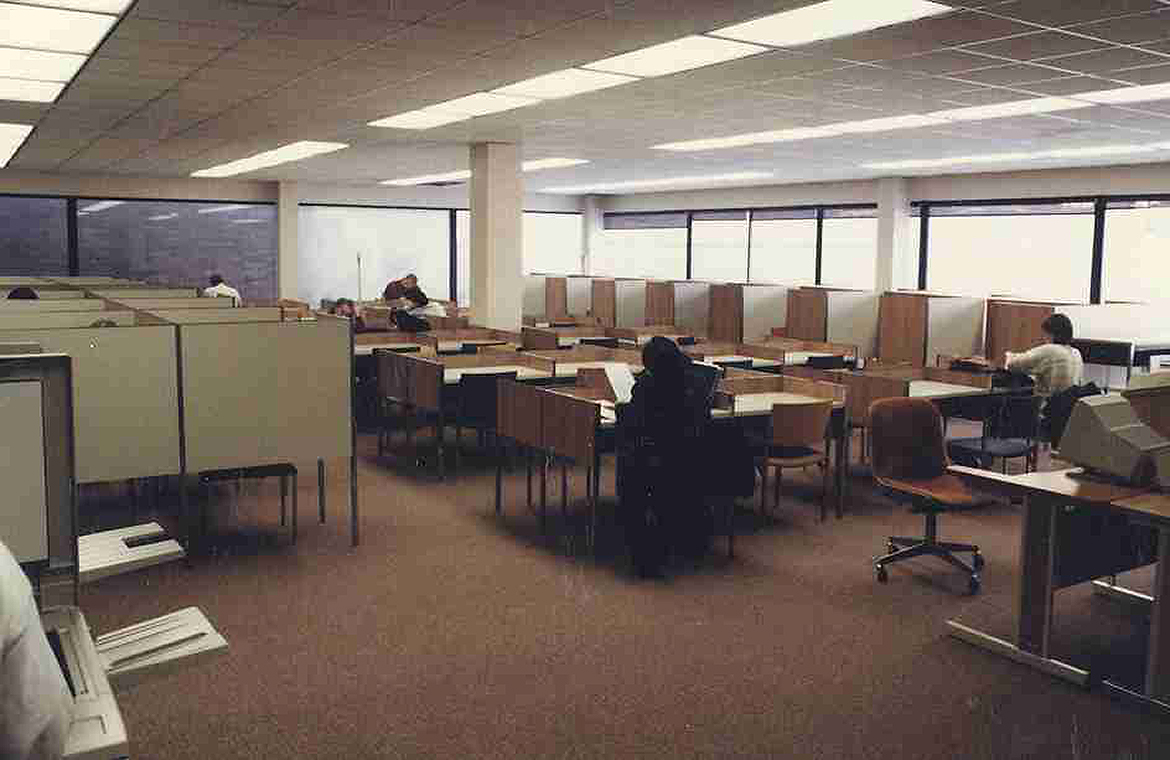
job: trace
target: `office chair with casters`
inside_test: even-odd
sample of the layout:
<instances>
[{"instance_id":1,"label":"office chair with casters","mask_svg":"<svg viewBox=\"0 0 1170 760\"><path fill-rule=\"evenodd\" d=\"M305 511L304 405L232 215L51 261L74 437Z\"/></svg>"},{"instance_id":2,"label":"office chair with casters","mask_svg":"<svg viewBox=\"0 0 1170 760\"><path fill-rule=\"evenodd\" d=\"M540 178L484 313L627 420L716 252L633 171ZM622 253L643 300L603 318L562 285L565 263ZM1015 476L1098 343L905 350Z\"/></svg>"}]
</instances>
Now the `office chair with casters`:
<instances>
[{"instance_id":1,"label":"office chair with casters","mask_svg":"<svg viewBox=\"0 0 1170 760\"><path fill-rule=\"evenodd\" d=\"M457 473L459 464L461 432L464 427L476 429L481 445L485 434L494 434L498 429L497 387L500 380L517 380L517 371L494 373L469 373L461 375L459 382L458 407L455 428L455 450L453 468Z\"/></svg>"},{"instance_id":2,"label":"office chair with casters","mask_svg":"<svg viewBox=\"0 0 1170 760\"><path fill-rule=\"evenodd\" d=\"M899 397L877 400L869 408L873 449L872 458L874 477L880 485L912 503L912 510L925 515L925 536L921 538L888 537L889 553L874 560L877 581L885 583L888 579L886 565L919 556L938 556L969 575L969 591L976 594L980 587L979 570L985 565L978 546L939 541L937 537L937 518L940 513L970 509L983 505L986 501L971 490L957 477L947 472L948 462L944 444L941 414L928 399ZM972 553L974 564L968 565L955 556L957 552Z\"/></svg>"},{"instance_id":3,"label":"office chair with casters","mask_svg":"<svg viewBox=\"0 0 1170 760\"><path fill-rule=\"evenodd\" d=\"M1020 458L1025 459L1025 472L1035 471L1039 449L1040 427L1040 410L1044 399L1033 395L1006 395L990 408L983 426L983 435L979 437L953 439L947 442L947 450L952 459L978 462L979 467L989 469L997 458L1002 460L1002 470L1006 474L1008 460Z\"/></svg>"},{"instance_id":4,"label":"office chair with casters","mask_svg":"<svg viewBox=\"0 0 1170 760\"><path fill-rule=\"evenodd\" d=\"M619 348L619 340L616 338L581 338L579 344L582 346L591 346L609 348Z\"/></svg>"},{"instance_id":5,"label":"office chair with casters","mask_svg":"<svg viewBox=\"0 0 1170 760\"><path fill-rule=\"evenodd\" d=\"M778 511L783 468L805 468L816 465L822 467L821 521L825 518L829 476L829 447L825 438L832 411L833 401L825 399L801 403L773 404L768 440L764 441L763 452L755 457L755 464L761 473L760 510L765 513L769 470L775 469L773 508Z\"/></svg>"}]
</instances>

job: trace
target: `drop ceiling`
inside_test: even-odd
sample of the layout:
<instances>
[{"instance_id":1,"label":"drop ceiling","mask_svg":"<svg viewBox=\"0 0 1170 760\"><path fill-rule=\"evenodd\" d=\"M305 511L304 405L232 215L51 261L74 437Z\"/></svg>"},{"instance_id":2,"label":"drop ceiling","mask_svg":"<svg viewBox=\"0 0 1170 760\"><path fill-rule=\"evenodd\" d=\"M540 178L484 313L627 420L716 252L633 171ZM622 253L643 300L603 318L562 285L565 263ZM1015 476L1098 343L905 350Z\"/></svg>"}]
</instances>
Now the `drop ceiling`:
<instances>
[{"instance_id":1,"label":"drop ceiling","mask_svg":"<svg viewBox=\"0 0 1170 760\"><path fill-rule=\"evenodd\" d=\"M14 169L64 173L101 173L177 177L302 140L350 143L346 150L246 174L239 178L361 184L467 168L467 144L482 141L520 142L526 160L557 157L588 159L591 163L526 175L529 190L680 176L766 171L774 177L754 184L869 178L885 173L865 164L983 154L1024 153L1102 145L1170 142L1170 100L731 149L677 154L650 149L661 143L879 118L1170 81L1170 0L1009 0L948 3L954 12L844 38L780 50L420 131L369 127L372 120L776 12L812 4L808 0L254 0L138 0L54 104L0 101L0 121L37 125L8 166ZM984 166L979 170L1108 164L1120 159L1103 157ZM1129 158L1126 163L1170 159L1168 152Z\"/></svg>"}]
</instances>

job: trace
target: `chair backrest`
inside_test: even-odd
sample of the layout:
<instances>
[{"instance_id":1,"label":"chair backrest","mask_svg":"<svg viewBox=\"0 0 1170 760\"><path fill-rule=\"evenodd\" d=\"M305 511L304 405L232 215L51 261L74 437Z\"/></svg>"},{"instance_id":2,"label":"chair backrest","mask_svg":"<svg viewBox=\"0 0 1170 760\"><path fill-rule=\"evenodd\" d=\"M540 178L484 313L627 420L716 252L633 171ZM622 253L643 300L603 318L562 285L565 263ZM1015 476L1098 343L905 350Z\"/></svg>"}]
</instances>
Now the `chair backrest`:
<instances>
[{"instance_id":1,"label":"chair backrest","mask_svg":"<svg viewBox=\"0 0 1170 760\"><path fill-rule=\"evenodd\" d=\"M1039 436L1040 410L1044 398L1034 395L1008 394L1002 399L995 416L985 431L985 435L991 438L1036 440Z\"/></svg>"},{"instance_id":2,"label":"chair backrest","mask_svg":"<svg viewBox=\"0 0 1170 760\"><path fill-rule=\"evenodd\" d=\"M580 345L586 345L610 348L619 348L619 340L616 338L580 338Z\"/></svg>"},{"instance_id":3,"label":"chair backrest","mask_svg":"<svg viewBox=\"0 0 1170 760\"><path fill-rule=\"evenodd\" d=\"M466 373L461 375L459 385L459 417L461 423L493 429L497 427L498 406L497 391L499 380L517 380L517 371L494 373Z\"/></svg>"},{"instance_id":4,"label":"chair backrest","mask_svg":"<svg viewBox=\"0 0 1170 760\"><path fill-rule=\"evenodd\" d=\"M934 404L929 399L900 397L876 400L869 408L870 429L873 449L872 462L875 477L902 480L928 479L944 474L948 463L944 444L942 418Z\"/></svg>"},{"instance_id":5,"label":"chair backrest","mask_svg":"<svg viewBox=\"0 0 1170 760\"><path fill-rule=\"evenodd\" d=\"M774 404L772 409L770 441L773 446L786 447L811 447L824 441L827 427L832 411L833 402L829 399L817 399L806 403Z\"/></svg>"}]
</instances>

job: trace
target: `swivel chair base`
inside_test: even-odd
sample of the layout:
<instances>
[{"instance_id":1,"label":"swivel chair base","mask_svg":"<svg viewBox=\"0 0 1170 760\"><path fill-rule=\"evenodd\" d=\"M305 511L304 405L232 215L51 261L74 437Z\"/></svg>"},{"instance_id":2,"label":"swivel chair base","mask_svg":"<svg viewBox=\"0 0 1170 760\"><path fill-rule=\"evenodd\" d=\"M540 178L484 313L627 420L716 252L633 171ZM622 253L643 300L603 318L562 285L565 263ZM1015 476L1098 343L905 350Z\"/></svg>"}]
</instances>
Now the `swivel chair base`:
<instances>
[{"instance_id":1,"label":"swivel chair base","mask_svg":"<svg viewBox=\"0 0 1170 760\"><path fill-rule=\"evenodd\" d=\"M937 514L929 511L925 516L926 537L916 538L892 536L887 540L889 553L874 560L877 581L884 583L888 581L886 565L920 556L934 556L942 559L969 575L969 590L972 595L980 590L980 579L978 571L984 567L984 561L978 546L974 545L950 542L937 541ZM955 556L955 552L970 552L973 556L973 565L968 565Z\"/></svg>"}]
</instances>

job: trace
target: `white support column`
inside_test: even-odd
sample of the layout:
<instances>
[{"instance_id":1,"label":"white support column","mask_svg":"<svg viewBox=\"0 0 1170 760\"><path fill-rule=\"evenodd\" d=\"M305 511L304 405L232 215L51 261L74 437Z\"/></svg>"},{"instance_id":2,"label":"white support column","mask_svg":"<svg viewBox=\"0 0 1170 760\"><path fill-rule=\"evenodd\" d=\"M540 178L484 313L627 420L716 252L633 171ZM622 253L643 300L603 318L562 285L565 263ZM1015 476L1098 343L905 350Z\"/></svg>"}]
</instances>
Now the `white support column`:
<instances>
[{"instance_id":1,"label":"white support column","mask_svg":"<svg viewBox=\"0 0 1170 760\"><path fill-rule=\"evenodd\" d=\"M582 198L582 274L587 275L592 274L593 251L600 245L603 231L603 213L599 201L599 197L595 195L587 195Z\"/></svg>"},{"instance_id":2,"label":"white support column","mask_svg":"<svg viewBox=\"0 0 1170 760\"><path fill-rule=\"evenodd\" d=\"M299 188L296 182L278 182L277 224L278 222L278 264L279 298L297 299L299 295L299 228L298 224L299 214Z\"/></svg>"},{"instance_id":3,"label":"white support column","mask_svg":"<svg viewBox=\"0 0 1170 760\"><path fill-rule=\"evenodd\" d=\"M912 240L912 232L907 180L903 178L889 178L878 181L878 231L876 273L876 291L881 292L901 287L912 288L917 287L917 261L914 253L917 249Z\"/></svg>"},{"instance_id":4,"label":"white support column","mask_svg":"<svg viewBox=\"0 0 1170 760\"><path fill-rule=\"evenodd\" d=\"M470 220L471 254L471 319L474 324L499 329L519 331L521 324L524 280L523 273L523 185L520 170L520 146L504 143L483 143L471 145Z\"/></svg>"}]
</instances>

